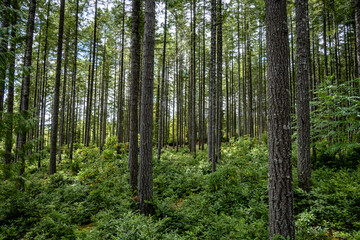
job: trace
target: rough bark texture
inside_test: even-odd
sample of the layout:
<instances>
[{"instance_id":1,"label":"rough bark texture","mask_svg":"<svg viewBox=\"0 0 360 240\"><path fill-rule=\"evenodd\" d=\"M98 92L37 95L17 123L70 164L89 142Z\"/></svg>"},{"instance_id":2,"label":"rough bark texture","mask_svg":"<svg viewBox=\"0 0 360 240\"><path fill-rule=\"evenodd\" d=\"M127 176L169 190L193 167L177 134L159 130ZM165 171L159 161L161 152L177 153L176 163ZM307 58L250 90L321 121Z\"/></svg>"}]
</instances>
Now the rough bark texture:
<instances>
[{"instance_id":1,"label":"rough bark texture","mask_svg":"<svg viewBox=\"0 0 360 240\"><path fill-rule=\"evenodd\" d=\"M274 235L280 235L291 239L295 239L292 180L291 149L290 126L290 106L288 72L289 65L288 58L289 54L288 39L286 4L286 0L266 0L266 12L267 32L266 30L268 66L267 70L268 78L268 146L269 168L269 227L270 239L273 239Z\"/></svg>"},{"instance_id":2,"label":"rough bark texture","mask_svg":"<svg viewBox=\"0 0 360 240\"><path fill-rule=\"evenodd\" d=\"M141 46L141 35L139 25L140 25L141 5L141 0L134 0L132 3L132 34L131 45L131 78L130 95L131 99L130 106L130 135L129 154L129 158L128 162L130 174L129 183L132 187L133 191L137 190L138 170L138 118L138 104L140 69L140 52L139 50Z\"/></svg>"},{"instance_id":3,"label":"rough bark texture","mask_svg":"<svg viewBox=\"0 0 360 240\"><path fill-rule=\"evenodd\" d=\"M56 173L56 162L57 144L58 126L59 100L60 90L61 70L62 58L63 38L64 22L65 4L65 0L61 0L60 10L59 25L58 39L57 48L57 58L56 73L55 84L53 104L52 116L51 139L50 156L49 175Z\"/></svg>"},{"instance_id":4,"label":"rough bark texture","mask_svg":"<svg viewBox=\"0 0 360 240\"><path fill-rule=\"evenodd\" d=\"M145 0L145 19L144 36L143 59L142 89L141 104L141 114L140 121L141 119L140 132L140 153L139 176L139 203L140 213L147 215L153 214L153 206L147 201L150 201L153 195L153 182L152 159L153 113L153 92L154 56L155 22L155 0Z\"/></svg>"},{"instance_id":5,"label":"rough bark texture","mask_svg":"<svg viewBox=\"0 0 360 240\"><path fill-rule=\"evenodd\" d=\"M296 98L297 102L297 121L298 151L297 155L298 157L297 169L298 173L299 187L306 191L310 191L311 185L311 175L310 144L310 119L309 96L309 79L310 73L309 69L310 49L309 26L308 17L308 0L295 0L296 8L296 33L297 37L296 42L297 48L297 59L296 57L297 71L296 80L297 86L297 94Z\"/></svg>"},{"instance_id":6,"label":"rough bark texture","mask_svg":"<svg viewBox=\"0 0 360 240\"><path fill-rule=\"evenodd\" d=\"M360 75L360 0L355 0L355 19L356 37L356 47L357 51L356 53L357 61L357 68L358 78Z\"/></svg>"},{"instance_id":7,"label":"rough bark texture","mask_svg":"<svg viewBox=\"0 0 360 240\"><path fill-rule=\"evenodd\" d=\"M216 91L216 37L216 0L211 0L211 40L210 61L210 65L209 88L209 106L208 129L208 157L212 164L212 172L216 172L215 144L215 133L216 125L215 121L216 105L215 97Z\"/></svg>"},{"instance_id":8,"label":"rough bark texture","mask_svg":"<svg viewBox=\"0 0 360 240\"><path fill-rule=\"evenodd\" d=\"M32 0L30 3L28 21L26 33L26 47L24 57L24 77L22 83L21 89L20 108L20 112L25 118L29 107L29 99L31 79L31 71L32 49L33 42L34 22L36 10L36 0ZM22 176L25 170L25 153L23 148L26 142L27 131L21 128L17 138L17 150L21 152L18 157L21 162L20 172L19 175ZM23 188L23 181L20 187Z\"/></svg>"}]
</instances>

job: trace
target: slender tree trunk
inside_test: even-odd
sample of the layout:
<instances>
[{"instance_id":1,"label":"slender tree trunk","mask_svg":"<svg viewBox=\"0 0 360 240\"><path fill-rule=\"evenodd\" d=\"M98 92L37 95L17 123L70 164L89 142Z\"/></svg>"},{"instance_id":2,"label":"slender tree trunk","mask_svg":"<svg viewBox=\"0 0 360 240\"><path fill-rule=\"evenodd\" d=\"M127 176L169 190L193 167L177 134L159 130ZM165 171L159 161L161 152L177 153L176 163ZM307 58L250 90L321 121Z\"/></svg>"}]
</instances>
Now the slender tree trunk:
<instances>
[{"instance_id":1,"label":"slender tree trunk","mask_svg":"<svg viewBox=\"0 0 360 240\"><path fill-rule=\"evenodd\" d=\"M2 9L0 13L1 15L1 29L2 33L0 37L0 55L2 59L0 66L0 120L2 120L2 118L4 107L4 100L5 84L6 74L8 67L8 43L9 33L10 19L9 19L11 15L9 14L10 4L10 0L3 0L2 5Z\"/></svg>"},{"instance_id":2,"label":"slender tree trunk","mask_svg":"<svg viewBox=\"0 0 360 240\"><path fill-rule=\"evenodd\" d=\"M360 0L355 0L355 25L356 39L355 37L356 43L356 50L357 68L357 77L360 77Z\"/></svg>"},{"instance_id":3,"label":"slender tree trunk","mask_svg":"<svg viewBox=\"0 0 360 240\"><path fill-rule=\"evenodd\" d=\"M237 19L237 32L238 36L237 43L237 49L238 57L237 55L238 74L238 126L239 136L240 138L243 134L242 128L241 111L241 79L240 75L241 75L240 54L240 5L239 0L238 0ZM244 99L244 96L243 97Z\"/></svg>"},{"instance_id":4,"label":"slender tree trunk","mask_svg":"<svg viewBox=\"0 0 360 240\"><path fill-rule=\"evenodd\" d=\"M153 214L153 207L148 201L152 200L153 192L153 183L152 160L152 141L153 119L153 82L154 66L155 20L155 0L145 0L145 23L144 30L143 65L141 107L140 143L140 153L139 176L139 201L140 213L147 215Z\"/></svg>"},{"instance_id":5,"label":"slender tree trunk","mask_svg":"<svg viewBox=\"0 0 360 240\"><path fill-rule=\"evenodd\" d=\"M13 144L13 119L14 97L14 85L15 79L16 47L17 43L16 39L17 33L15 24L16 25L18 17L17 12L14 12L12 20L11 39L10 47L9 70L8 79L7 107L8 127L6 131L5 145L5 149L4 164L10 164L13 160L12 152ZM13 3L13 9L18 11L19 5L16 0ZM5 175L5 180L7 177Z\"/></svg>"},{"instance_id":6,"label":"slender tree trunk","mask_svg":"<svg viewBox=\"0 0 360 240\"><path fill-rule=\"evenodd\" d=\"M221 149L222 127L222 4L221 0L218 0L217 5L217 105L217 115L216 120L217 118L216 127L216 151L216 162L220 161L221 157Z\"/></svg>"},{"instance_id":7,"label":"slender tree trunk","mask_svg":"<svg viewBox=\"0 0 360 240\"><path fill-rule=\"evenodd\" d=\"M216 172L216 164L215 145L216 141L215 137L216 123L215 118L216 120L216 99L215 101L216 93L216 6L217 8L216 0L211 0L211 33L210 66L209 89L209 100L208 135L208 157L212 164L212 172Z\"/></svg>"},{"instance_id":8,"label":"slender tree trunk","mask_svg":"<svg viewBox=\"0 0 360 240\"><path fill-rule=\"evenodd\" d=\"M30 3L28 20L26 34L26 47L24 57L24 72L22 84L21 89L20 108L19 112L22 114L25 119L29 117L27 111L29 108L29 98L31 81L31 70L32 50L33 40L34 24L36 9L36 4L37 4L36 0L31 0ZM18 159L21 163L19 175L20 177L24 175L25 169L25 154L24 147L26 140L27 132L22 127L17 137L17 143ZM21 181L19 186L22 190L24 187L24 181Z\"/></svg>"},{"instance_id":9,"label":"slender tree trunk","mask_svg":"<svg viewBox=\"0 0 360 240\"><path fill-rule=\"evenodd\" d=\"M286 0L266 0L267 46L267 52L268 66L267 70L268 78L268 109L269 113L268 118L268 140L269 174L269 228L270 240L277 234L292 240L295 239L295 227L293 203L292 176L290 122L290 110L288 60L289 53L288 38L286 4Z\"/></svg>"},{"instance_id":10,"label":"slender tree trunk","mask_svg":"<svg viewBox=\"0 0 360 240\"><path fill-rule=\"evenodd\" d=\"M250 17L250 11L248 14L249 18L248 25L248 39L247 43L248 59L248 120L249 128L248 126L249 135L250 137L254 137L253 117L253 109L252 104L253 100L252 93L252 72L251 47L251 35L250 22L251 24Z\"/></svg>"},{"instance_id":11,"label":"slender tree trunk","mask_svg":"<svg viewBox=\"0 0 360 240\"><path fill-rule=\"evenodd\" d=\"M74 54L73 72L72 79L72 94L71 121L71 125L70 146L70 156L69 156L72 161L73 158L73 152L75 136L76 132L75 119L75 110L76 90L77 70L77 63L78 43L78 29L79 19L78 15L79 11L79 0L77 0L76 3L76 10L75 31L75 40L74 47L75 45Z\"/></svg>"},{"instance_id":12,"label":"slender tree trunk","mask_svg":"<svg viewBox=\"0 0 360 240\"><path fill-rule=\"evenodd\" d=\"M310 146L310 118L309 95L309 85L308 87L310 73L309 69L310 47L308 13L308 0L296 0L296 33L297 37L296 41L297 47L297 88L297 118L298 154L298 162L297 167L299 183L299 187L306 191L310 191L311 187Z\"/></svg>"},{"instance_id":13,"label":"slender tree trunk","mask_svg":"<svg viewBox=\"0 0 360 240\"><path fill-rule=\"evenodd\" d=\"M129 182L134 192L137 190L138 184L138 170L139 166L138 161L138 132L138 102L140 75L140 66L141 62L139 49L141 48L141 35L139 25L140 25L141 7L141 0L134 0L132 3L132 22L131 57L131 81L130 92L131 96L130 109L130 141L129 158L128 163L130 174Z\"/></svg>"},{"instance_id":14,"label":"slender tree trunk","mask_svg":"<svg viewBox=\"0 0 360 240\"><path fill-rule=\"evenodd\" d=\"M60 121L59 138L59 163L61 160L61 148L64 141L65 134L64 134L65 114L66 95L67 79L67 74L68 58L70 45L69 40L65 48L65 53L64 72L63 83L62 98L61 111L60 115L61 117ZM67 35L68 36L70 36L70 28Z\"/></svg>"},{"instance_id":15,"label":"slender tree trunk","mask_svg":"<svg viewBox=\"0 0 360 240\"><path fill-rule=\"evenodd\" d=\"M59 25L58 39L57 48L57 61L56 70L55 85L53 103L52 119L51 136L50 160L49 171L49 175L56 173L56 160L57 146L58 124L59 101L60 90L61 72L62 58L63 38L64 22L65 4L65 0L61 0L60 10Z\"/></svg>"},{"instance_id":16,"label":"slender tree trunk","mask_svg":"<svg viewBox=\"0 0 360 240\"><path fill-rule=\"evenodd\" d=\"M160 103L159 123L158 138L157 155L157 159L160 159L161 154L161 150L163 145L164 134L163 133L165 125L164 119L165 111L165 71L166 51L166 47L167 27L167 0L165 3L165 8L164 37L163 47L162 62L162 69L161 82Z\"/></svg>"},{"instance_id":17,"label":"slender tree trunk","mask_svg":"<svg viewBox=\"0 0 360 240\"><path fill-rule=\"evenodd\" d=\"M326 30L326 21L327 23L326 17L327 13L326 12L326 4L325 0L323 0L323 37L324 55L324 72L325 78L328 74L328 68L327 51L327 47Z\"/></svg>"},{"instance_id":18,"label":"slender tree trunk","mask_svg":"<svg viewBox=\"0 0 360 240\"><path fill-rule=\"evenodd\" d=\"M89 85L89 91L86 109L86 113L85 132L85 140L84 144L87 148L88 147L90 143L90 132L92 104L93 87L94 83L95 67L95 57L97 41L96 42L97 24L97 0L95 0L95 7L94 26L93 45L93 59L91 69L91 77Z\"/></svg>"},{"instance_id":19,"label":"slender tree trunk","mask_svg":"<svg viewBox=\"0 0 360 240\"><path fill-rule=\"evenodd\" d=\"M123 97L124 99L123 92L125 82L123 74L124 72L124 48L125 44L124 40L125 36L125 0L123 2L123 10L122 15L123 13L122 21L122 25L121 42L122 46L121 47L121 57L120 74L118 90L119 95L118 96L118 101L117 122L117 139L118 143L122 142L124 137L124 133L122 125L123 121L123 108L124 104ZM118 149L118 154L120 151L120 149Z\"/></svg>"},{"instance_id":20,"label":"slender tree trunk","mask_svg":"<svg viewBox=\"0 0 360 240\"><path fill-rule=\"evenodd\" d=\"M258 116L259 136L259 141L261 144L262 139L263 127L263 87L262 68L262 57L263 59L262 52L262 26L260 26L259 33L259 76L258 91L259 89L258 98Z\"/></svg>"}]
</instances>

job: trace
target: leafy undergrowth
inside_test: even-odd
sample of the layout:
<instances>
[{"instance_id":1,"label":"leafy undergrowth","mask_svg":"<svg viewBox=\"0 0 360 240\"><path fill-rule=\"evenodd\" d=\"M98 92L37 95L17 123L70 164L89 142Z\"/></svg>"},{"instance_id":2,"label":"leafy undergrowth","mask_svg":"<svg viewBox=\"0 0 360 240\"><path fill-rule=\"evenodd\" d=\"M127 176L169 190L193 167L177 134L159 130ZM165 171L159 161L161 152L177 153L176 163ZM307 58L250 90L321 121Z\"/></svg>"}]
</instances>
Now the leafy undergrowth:
<instances>
[{"instance_id":1,"label":"leafy undergrowth","mask_svg":"<svg viewBox=\"0 0 360 240\"><path fill-rule=\"evenodd\" d=\"M233 141L223 146L222 156L215 173L211 173L211 165L208 161L206 151L198 151L195 159L186 148L178 150L168 149L163 152L160 162L154 158L154 196L153 203L156 213L151 217L146 217L139 214L137 210L138 204L128 184L127 156L125 152L117 154L118 146L110 137L102 154L96 147L82 148L78 149L72 162L64 155L56 175L48 176L46 163L39 171L32 165L27 170L26 192L18 191L14 181L4 181L0 186L0 239L147 239L268 239L267 145L259 145L254 139L244 138L238 141ZM336 170L326 167L314 170L312 179L314 185L311 192L307 193L294 186L297 239L360 239L360 168ZM294 168L294 177L296 186L296 169Z\"/></svg>"}]
</instances>

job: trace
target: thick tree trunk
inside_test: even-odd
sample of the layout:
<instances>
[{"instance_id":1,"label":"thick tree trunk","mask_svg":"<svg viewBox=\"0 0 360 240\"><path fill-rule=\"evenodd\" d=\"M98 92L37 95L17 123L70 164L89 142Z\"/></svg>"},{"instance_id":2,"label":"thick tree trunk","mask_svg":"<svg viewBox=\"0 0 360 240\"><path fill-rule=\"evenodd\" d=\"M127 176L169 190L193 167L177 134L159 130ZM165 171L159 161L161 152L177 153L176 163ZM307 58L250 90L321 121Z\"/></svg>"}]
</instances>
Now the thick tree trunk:
<instances>
[{"instance_id":1,"label":"thick tree trunk","mask_svg":"<svg viewBox=\"0 0 360 240\"><path fill-rule=\"evenodd\" d=\"M291 150L290 121L289 75L289 65L288 58L289 54L286 5L286 0L266 0L267 44L267 52L268 66L267 70L268 76L268 109L269 113L268 118L268 140L269 174L269 229L270 239L273 239L274 235L278 234L286 238L295 239L295 231L293 201L292 178Z\"/></svg>"},{"instance_id":2,"label":"thick tree trunk","mask_svg":"<svg viewBox=\"0 0 360 240\"><path fill-rule=\"evenodd\" d=\"M297 152L298 159L297 166L299 185L304 191L310 191L311 187L311 170L310 163L311 165L310 154L310 120L309 97L309 82L310 70L309 72L310 47L308 13L308 0L296 0L296 33L297 37L296 41L297 49L297 82L297 118L298 154Z\"/></svg>"},{"instance_id":3,"label":"thick tree trunk","mask_svg":"<svg viewBox=\"0 0 360 240\"><path fill-rule=\"evenodd\" d=\"M141 107L141 114L140 121L141 119L140 132L140 153L139 176L139 203L140 213L147 215L153 214L153 207L148 201L152 200L153 192L153 182L152 159L153 116L153 88L154 60L155 26L155 0L145 0L145 22L144 31L143 64L142 86Z\"/></svg>"},{"instance_id":4,"label":"thick tree trunk","mask_svg":"<svg viewBox=\"0 0 360 240\"><path fill-rule=\"evenodd\" d=\"M140 0L134 0L132 3L132 22L131 57L131 81L130 92L131 96L130 109L130 131L129 158L128 163L130 175L129 182L134 192L137 190L138 184L138 170L139 166L138 161L138 154L139 150L138 143L138 101L140 77L140 66L141 62L139 49L141 48L141 34L139 26L140 25L141 9L141 5L142 5Z\"/></svg>"}]
</instances>

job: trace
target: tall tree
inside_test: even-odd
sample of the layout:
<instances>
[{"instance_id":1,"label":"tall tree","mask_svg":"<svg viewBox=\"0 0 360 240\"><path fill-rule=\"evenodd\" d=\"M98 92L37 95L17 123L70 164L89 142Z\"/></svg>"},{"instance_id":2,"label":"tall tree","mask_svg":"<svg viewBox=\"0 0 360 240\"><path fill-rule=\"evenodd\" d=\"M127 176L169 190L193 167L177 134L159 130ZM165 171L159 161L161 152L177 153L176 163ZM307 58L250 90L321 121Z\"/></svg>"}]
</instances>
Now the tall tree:
<instances>
[{"instance_id":1,"label":"tall tree","mask_svg":"<svg viewBox=\"0 0 360 240\"><path fill-rule=\"evenodd\" d=\"M267 67L268 81L268 146L269 170L269 232L271 240L277 234L290 239L295 239L295 231L293 201L292 178L291 149L290 122L289 72L288 74L289 65L288 58L289 54L286 4L286 0L266 0L266 14L267 32L266 30L268 69Z\"/></svg>"},{"instance_id":2,"label":"tall tree","mask_svg":"<svg viewBox=\"0 0 360 240\"><path fill-rule=\"evenodd\" d=\"M75 104L76 96L76 86L77 68L77 64L78 44L78 33L79 15L78 17L79 11L79 0L77 0L76 3L76 11L75 30L74 55L73 71L72 78L72 86L71 105L72 103L71 112L71 124L70 145L70 158L72 161L73 157L73 150L76 130L75 129L75 108L76 102Z\"/></svg>"},{"instance_id":3,"label":"tall tree","mask_svg":"<svg viewBox=\"0 0 360 240\"><path fill-rule=\"evenodd\" d=\"M8 84L7 111L8 123L8 127L6 131L5 145L5 149L4 164L10 164L13 158L12 154L13 142L13 119L12 119L14 104L14 87L15 79L16 47L17 43L16 39L17 35L16 23L17 25L19 5L17 0L13 0L12 6L15 11L13 12L11 24L12 24L11 33L10 52L9 65ZM7 178L7 176L4 177Z\"/></svg>"},{"instance_id":4,"label":"tall tree","mask_svg":"<svg viewBox=\"0 0 360 240\"><path fill-rule=\"evenodd\" d=\"M195 90L196 84L196 57L195 59L196 51L196 0L191 1L192 9L192 14L191 12L192 19L190 24L191 28L191 35L190 68L190 79L188 87L188 116L189 120L188 121L188 139L190 152L196 154L196 118L195 114L196 98L196 94Z\"/></svg>"},{"instance_id":5,"label":"tall tree","mask_svg":"<svg viewBox=\"0 0 360 240\"><path fill-rule=\"evenodd\" d=\"M209 88L209 106L208 129L208 157L212 164L212 172L216 171L215 143L216 143L215 135L216 125L215 119L216 115L216 103L215 99L216 91L216 37L216 0L211 0L211 29L210 64Z\"/></svg>"},{"instance_id":6,"label":"tall tree","mask_svg":"<svg viewBox=\"0 0 360 240\"><path fill-rule=\"evenodd\" d=\"M134 0L132 3L132 28L131 51L131 76L130 95L131 99L130 106L130 127L129 158L128 162L130 174L129 183L135 192L137 188L138 172L138 127L138 101L140 77L140 67L141 61L140 57L141 37L140 27L141 5L141 0Z\"/></svg>"},{"instance_id":7,"label":"tall tree","mask_svg":"<svg viewBox=\"0 0 360 240\"><path fill-rule=\"evenodd\" d=\"M88 85L88 94L86 108L86 112L85 133L84 145L89 147L90 141L91 116L92 104L94 79L95 75L96 50L97 40L96 42L97 34L97 10L98 12L97 4L97 0L95 0L95 8L94 25L93 46L93 56L91 68L91 77L90 81Z\"/></svg>"},{"instance_id":8,"label":"tall tree","mask_svg":"<svg viewBox=\"0 0 360 240\"><path fill-rule=\"evenodd\" d=\"M31 71L32 49L33 41L34 23L36 11L36 4L37 4L36 0L31 0L30 2L28 20L26 34L26 47L24 57L24 72L21 87L20 109L19 111L25 119L29 117L28 108L29 110L29 100L31 80ZM24 146L26 142L27 131L26 131L25 127L21 128L17 137L17 145L18 157L21 162L21 165L19 175L22 176L25 171L25 155ZM20 188L24 188L24 183L25 182L21 181Z\"/></svg>"},{"instance_id":9,"label":"tall tree","mask_svg":"<svg viewBox=\"0 0 360 240\"><path fill-rule=\"evenodd\" d=\"M165 139L164 133L164 129L166 128L164 119L166 114L165 109L165 103L166 105L165 98L165 72L166 52L166 48L167 28L167 0L165 3L165 8L164 29L164 40L163 44L162 63L161 86L160 93L159 119L158 129L158 141L157 154L157 158L160 159L161 153L161 148L163 147L164 137ZM158 87L159 89L159 84Z\"/></svg>"},{"instance_id":10,"label":"tall tree","mask_svg":"<svg viewBox=\"0 0 360 240\"><path fill-rule=\"evenodd\" d=\"M61 73L62 57L63 40L64 24L65 2L65 0L61 0L60 8L59 25L58 37L57 48L57 59L56 68L55 85L53 101L52 121L51 134L50 158L49 171L50 176L56 172L56 161L57 145L58 125L59 103Z\"/></svg>"},{"instance_id":11,"label":"tall tree","mask_svg":"<svg viewBox=\"0 0 360 240\"><path fill-rule=\"evenodd\" d=\"M222 58L222 4L221 0L218 0L217 7L217 83L216 98L217 96L216 103L216 115L217 113L216 120L216 161L219 161L221 157L221 149L222 127L222 63L223 65Z\"/></svg>"},{"instance_id":12,"label":"tall tree","mask_svg":"<svg viewBox=\"0 0 360 240\"><path fill-rule=\"evenodd\" d=\"M297 87L297 94L296 98L297 102L297 126L298 146L297 151L298 160L297 167L299 183L299 186L306 191L310 191L311 185L311 175L310 142L310 118L309 95L309 91L310 61L310 45L308 13L308 0L295 0L296 8L296 33L297 37L296 41L297 49L296 57L297 71L296 77Z\"/></svg>"},{"instance_id":13,"label":"tall tree","mask_svg":"<svg viewBox=\"0 0 360 240\"><path fill-rule=\"evenodd\" d=\"M153 104L154 58L155 28L155 0L145 0L145 18L144 35L143 58L142 88L141 103L141 113L140 118L141 122L140 129L140 153L139 176L139 203L140 213L147 215L150 215L153 211L153 206L147 201L150 201L153 195L153 182L152 159L152 140L153 132L152 134L153 120Z\"/></svg>"},{"instance_id":14,"label":"tall tree","mask_svg":"<svg viewBox=\"0 0 360 240\"><path fill-rule=\"evenodd\" d=\"M121 42L121 47L120 74L118 88L118 99L117 120L117 140L119 144L124 139L122 123L123 121L123 104L124 104L123 100L124 96L123 97L124 81L124 75L123 77L124 71L124 60L125 32L125 0L123 2L122 21ZM118 153L119 151L121 149L118 149Z\"/></svg>"}]
</instances>

